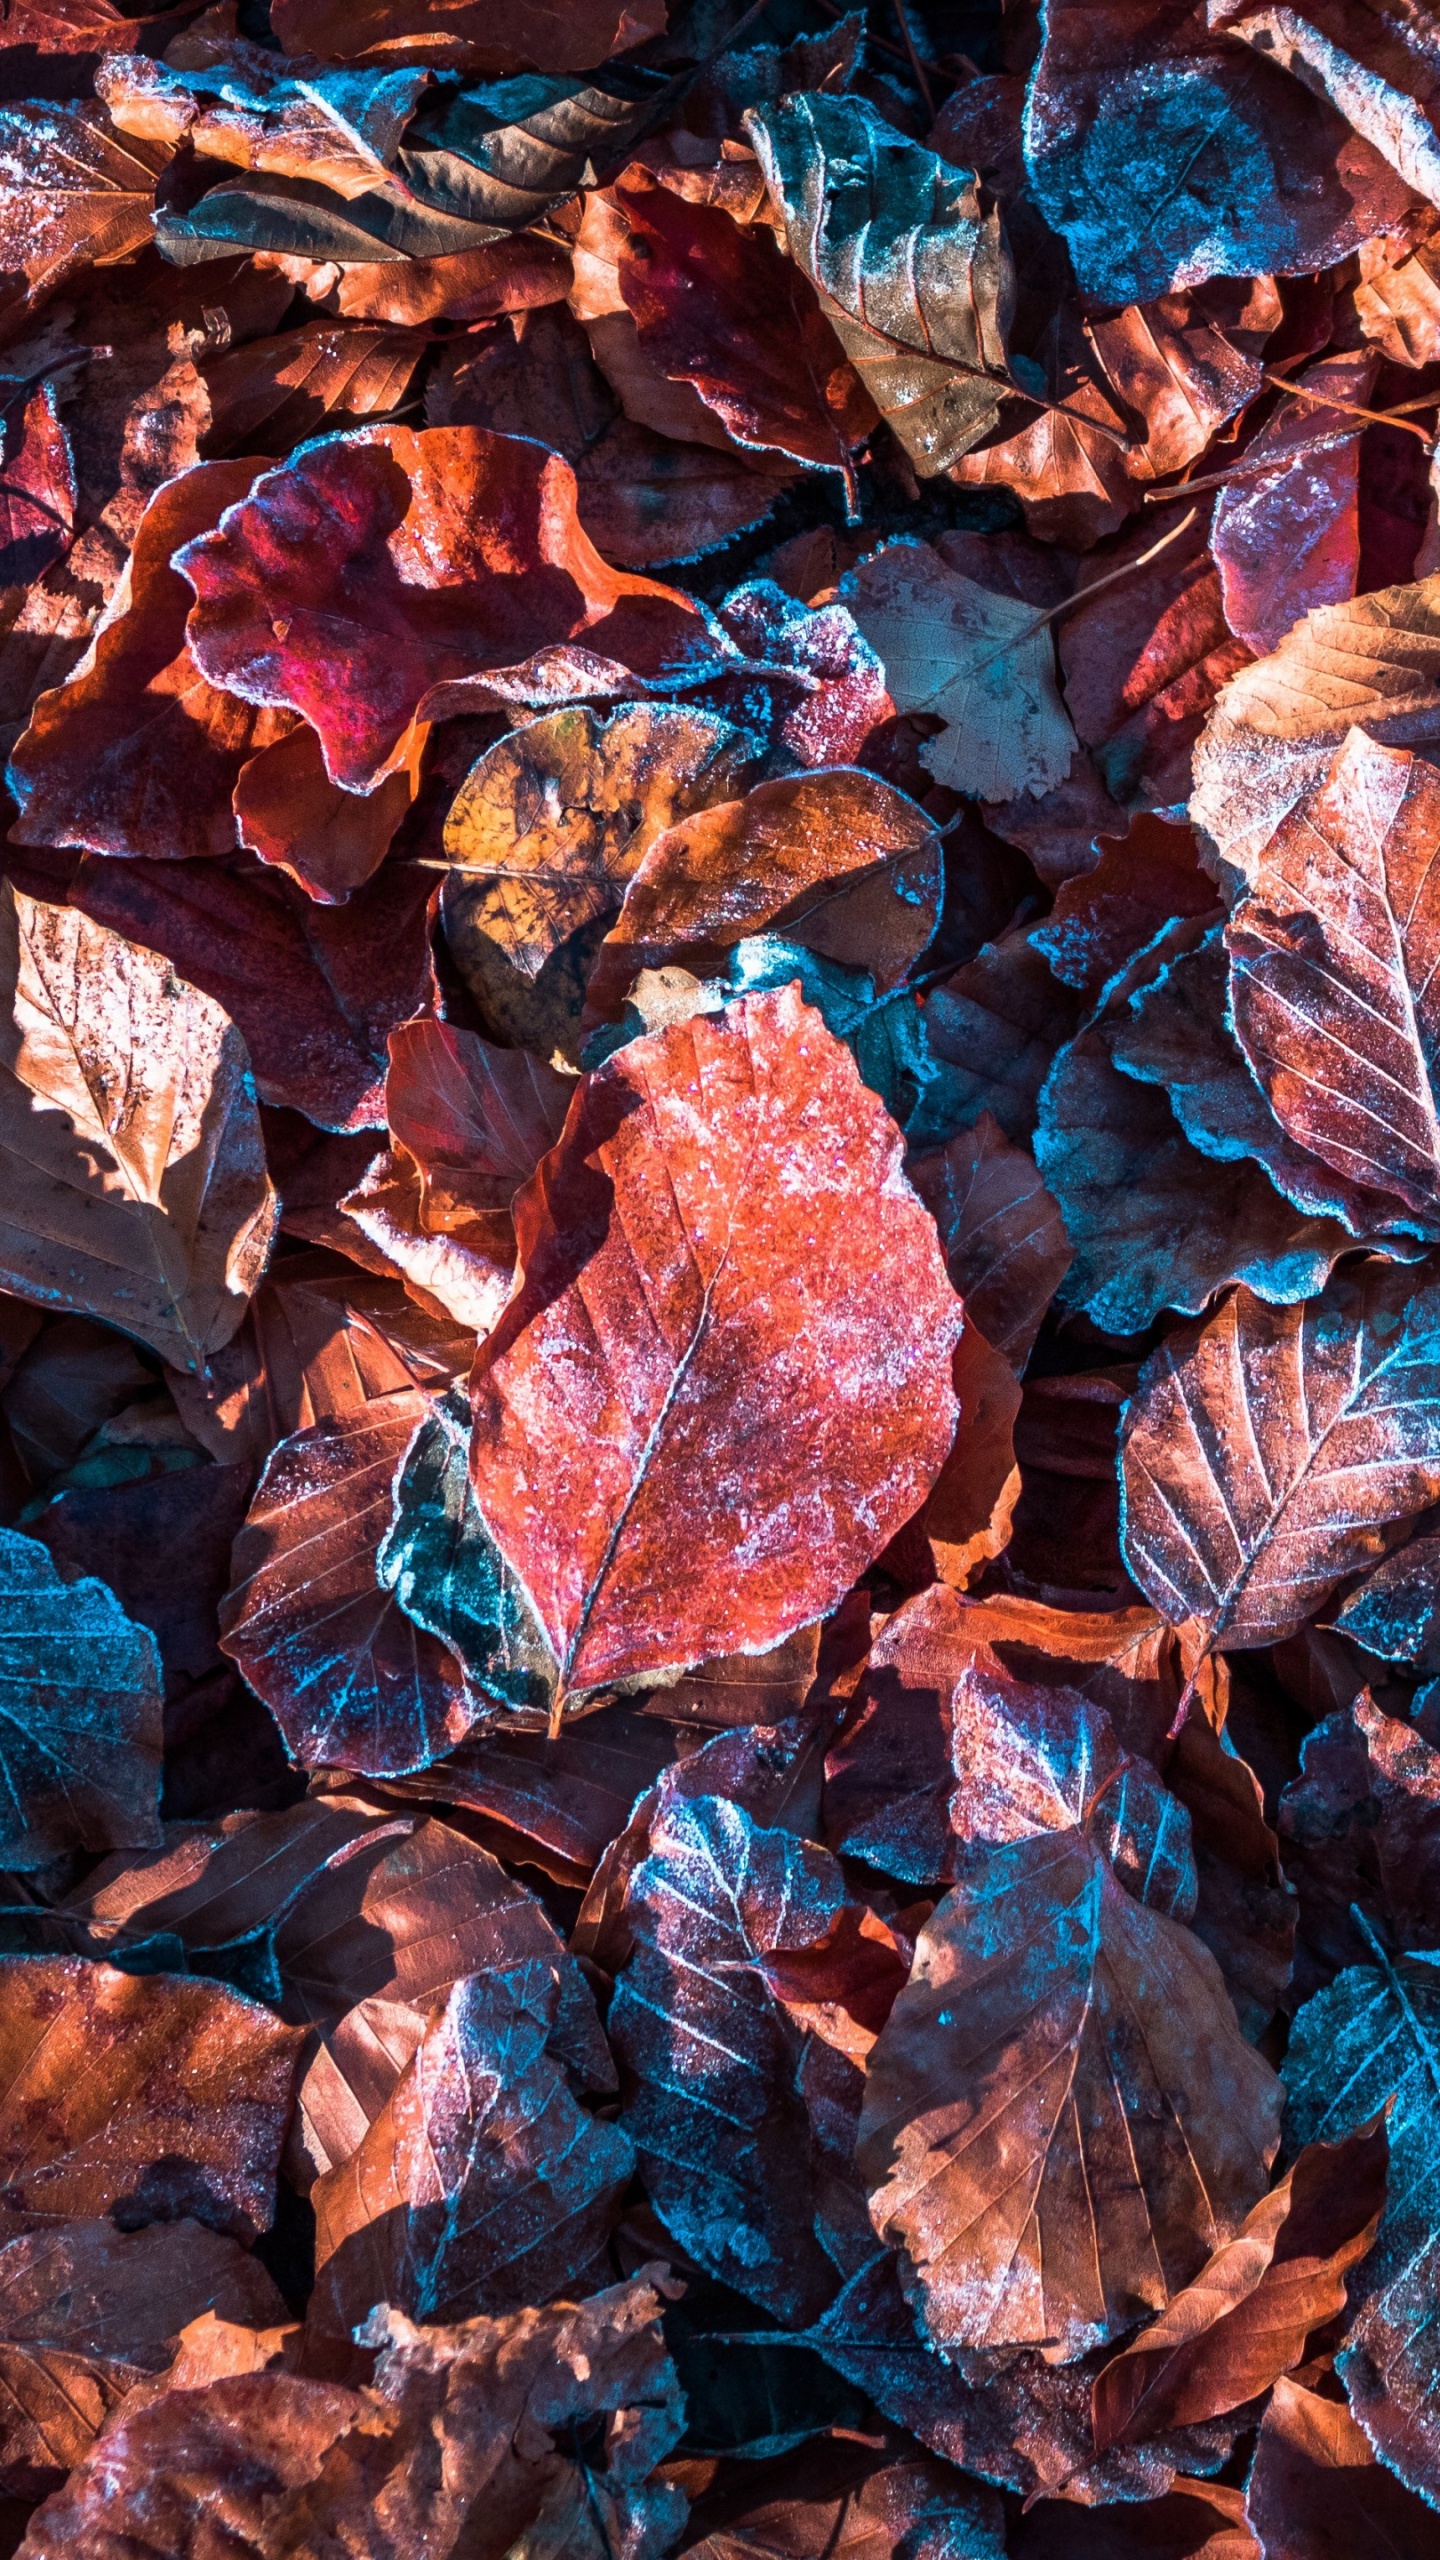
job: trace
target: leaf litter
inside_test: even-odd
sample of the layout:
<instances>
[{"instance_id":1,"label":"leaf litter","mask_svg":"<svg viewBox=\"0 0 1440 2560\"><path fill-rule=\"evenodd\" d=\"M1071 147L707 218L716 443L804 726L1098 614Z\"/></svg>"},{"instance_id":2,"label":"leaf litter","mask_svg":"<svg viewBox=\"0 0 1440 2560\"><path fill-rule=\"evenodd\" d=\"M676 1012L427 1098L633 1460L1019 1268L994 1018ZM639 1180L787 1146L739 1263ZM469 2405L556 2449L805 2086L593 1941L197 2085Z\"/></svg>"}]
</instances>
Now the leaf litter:
<instances>
[{"instance_id":1,"label":"leaf litter","mask_svg":"<svg viewBox=\"0 0 1440 2560\"><path fill-rule=\"evenodd\" d=\"M1092 9L1082 0L643 0L198 2L138 15L99 0L17 0L0 25L0 700L6 770L0 982L0 2551L33 2560L831 2560L1342 2560L1433 2551L1440 2498L1440 331L1440 42L1423 15L1339 0Z\"/></svg>"}]
</instances>

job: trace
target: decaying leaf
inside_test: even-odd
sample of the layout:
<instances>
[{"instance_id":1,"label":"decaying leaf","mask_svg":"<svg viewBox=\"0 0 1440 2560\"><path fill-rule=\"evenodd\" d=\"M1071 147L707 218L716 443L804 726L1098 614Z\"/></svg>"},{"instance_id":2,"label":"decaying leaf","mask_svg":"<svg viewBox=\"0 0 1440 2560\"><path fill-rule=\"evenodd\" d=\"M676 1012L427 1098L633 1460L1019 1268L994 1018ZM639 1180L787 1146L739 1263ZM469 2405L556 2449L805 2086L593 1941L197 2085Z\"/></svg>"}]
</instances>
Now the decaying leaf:
<instances>
[{"instance_id":1,"label":"decaying leaf","mask_svg":"<svg viewBox=\"0 0 1440 2560\"><path fill-rule=\"evenodd\" d=\"M772 109L752 109L745 120L772 196L782 213L790 255L816 288L822 310L872 398L916 465L927 476L943 472L990 429L1009 384L1005 337L1013 306L1014 274L998 216L982 212L975 178L901 136L866 100L811 93L788 96Z\"/></svg>"},{"instance_id":2,"label":"decaying leaf","mask_svg":"<svg viewBox=\"0 0 1440 2560\"><path fill-rule=\"evenodd\" d=\"M944 1899L918 1940L916 1966L870 2056L857 2156L878 2233L897 2244L929 2338L948 2349L1044 2343L1063 2362L1112 2337L1194 2275L1207 2251L1236 2231L1260 2192L1278 2139L1280 2084L1239 2035L1216 1965L1189 1932L1126 1895L1087 1829L1048 1832L991 1850Z\"/></svg>"},{"instance_id":3,"label":"decaying leaf","mask_svg":"<svg viewBox=\"0 0 1440 2560\"><path fill-rule=\"evenodd\" d=\"M442 910L451 936L485 935L530 979L571 934L618 911L626 885L657 836L693 811L730 799L755 751L753 740L712 715L638 703L604 718L583 706L555 713L521 728L486 753L467 775L446 822L445 845L453 869L445 881Z\"/></svg>"},{"instance_id":4,"label":"decaying leaf","mask_svg":"<svg viewBox=\"0 0 1440 2560\"><path fill-rule=\"evenodd\" d=\"M107 2216L120 2230L188 2216L247 2240L269 2226L300 2037L263 2007L216 1984L126 1973L79 1958L0 1957L0 2043L5 2093L0 2105L0 2163L5 2173L5 2213L16 2233Z\"/></svg>"},{"instance_id":5,"label":"decaying leaf","mask_svg":"<svg viewBox=\"0 0 1440 2560\"><path fill-rule=\"evenodd\" d=\"M946 567L929 546L897 543L847 578L843 591L858 624L885 664L889 687L899 709L934 714L947 724L941 735L921 748L921 759L938 783L995 803L1043 793L1066 778L1075 750L1074 734L1055 685L1053 640L1031 609Z\"/></svg>"},{"instance_id":6,"label":"decaying leaf","mask_svg":"<svg viewBox=\"0 0 1440 2560\"><path fill-rule=\"evenodd\" d=\"M7 990L0 1044L0 1144L6 1165L6 1207L0 1231L0 1278L19 1295L116 1322L182 1369L197 1369L232 1336L265 1269L277 1220L244 1043L217 1003L180 979L157 955L69 910L42 904L7 886L0 908L0 982Z\"/></svg>"},{"instance_id":7,"label":"decaying leaf","mask_svg":"<svg viewBox=\"0 0 1440 2560\"><path fill-rule=\"evenodd\" d=\"M1122 1443L1126 1554L1138 1581L1173 1624L1195 1622L1220 1649L1274 1640L1295 1630L1336 1582L1382 1552L1386 1524L1422 1507L1440 1494L1440 1449L1432 1446L1434 1335L1433 1290L1406 1271L1372 1261L1338 1273L1321 1296L1297 1305L1270 1307L1239 1288L1208 1322L1175 1332L1147 1365L1124 1427Z\"/></svg>"}]
</instances>

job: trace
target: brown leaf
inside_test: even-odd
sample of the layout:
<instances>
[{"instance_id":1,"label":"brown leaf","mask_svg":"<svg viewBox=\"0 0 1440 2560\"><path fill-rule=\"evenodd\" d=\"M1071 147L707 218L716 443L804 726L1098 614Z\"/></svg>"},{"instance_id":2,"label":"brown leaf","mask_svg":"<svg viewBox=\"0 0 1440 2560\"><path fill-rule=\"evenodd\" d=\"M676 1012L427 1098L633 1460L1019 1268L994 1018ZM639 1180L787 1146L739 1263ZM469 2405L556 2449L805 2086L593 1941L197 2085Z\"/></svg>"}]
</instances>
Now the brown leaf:
<instances>
[{"instance_id":1,"label":"brown leaf","mask_svg":"<svg viewBox=\"0 0 1440 2560\"><path fill-rule=\"evenodd\" d=\"M910 1177L936 1222L952 1284L988 1341L1022 1374L1046 1311L1071 1261L1071 1250L1060 1214L1026 1149L1010 1142L990 1112L982 1112L974 1127L953 1138L943 1150L911 1160Z\"/></svg>"},{"instance_id":2,"label":"brown leaf","mask_svg":"<svg viewBox=\"0 0 1440 2560\"><path fill-rule=\"evenodd\" d=\"M303 722L247 760L237 777L232 796L236 836L263 861L287 870L312 897L323 903L342 904L378 870L417 794L427 730L418 723L411 731L406 759L366 796L343 791L327 777L316 733Z\"/></svg>"},{"instance_id":3,"label":"brown leaf","mask_svg":"<svg viewBox=\"0 0 1440 2560\"><path fill-rule=\"evenodd\" d=\"M1426 2560L1434 2541L1433 2511L1376 2461L1369 2442L1344 2405L1283 2378L1278 2382L1263 2424L1246 2493L1246 2516L1258 2536L1265 2560Z\"/></svg>"},{"instance_id":4,"label":"brown leaf","mask_svg":"<svg viewBox=\"0 0 1440 2560\"><path fill-rule=\"evenodd\" d=\"M596 1020L619 1020L628 988L642 971L678 965L701 977L722 972L727 951L748 934L770 931L849 967L865 969L880 992L903 980L935 931L943 888L940 846L932 822L913 801L873 775L841 768L823 769L757 784L744 796L681 818L650 842L627 880L621 912L597 955L586 1007Z\"/></svg>"},{"instance_id":5,"label":"brown leaf","mask_svg":"<svg viewBox=\"0 0 1440 2560\"><path fill-rule=\"evenodd\" d=\"M216 1984L163 1975L131 1976L101 1964L63 1957L0 1957L0 2155L4 2208L17 2232L107 2214L122 2230L188 2215L246 2239L267 2228L272 2218L277 2162L288 2116L300 2035L268 2011Z\"/></svg>"},{"instance_id":6,"label":"brown leaf","mask_svg":"<svg viewBox=\"0 0 1440 2560\"><path fill-rule=\"evenodd\" d=\"M5 168L0 190L0 292L21 311L36 307L85 266L110 264L131 255L150 238L156 179L171 155L167 148L120 140L101 107L33 101L0 107L0 144Z\"/></svg>"},{"instance_id":7,"label":"brown leaf","mask_svg":"<svg viewBox=\"0 0 1440 2560\"><path fill-rule=\"evenodd\" d=\"M382 417L403 403L423 349L413 332L389 326L335 323L319 319L272 338L257 339L216 356L201 366L211 409L206 441L209 451L284 452L290 445L337 423Z\"/></svg>"},{"instance_id":8,"label":"brown leaf","mask_svg":"<svg viewBox=\"0 0 1440 2560\"><path fill-rule=\"evenodd\" d=\"M433 983L426 926L431 877L418 869L390 863L337 909L320 906L288 877L260 865L105 861L86 857L71 889L72 906L170 958L176 970L229 1011L245 1041L262 1099L304 1113L326 1130L375 1129L382 1120L387 1033L429 1000Z\"/></svg>"},{"instance_id":9,"label":"brown leaf","mask_svg":"<svg viewBox=\"0 0 1440 2560\"><path fill-rule=\"evenodd\" d=\"M427 1409L420 1393L409 1387L299 1432L275 1448L234 1549L232 1587L221 1610L221 1643L274 1714L293 1754L307 1762L373 1772L422 1768L461 1740L484 1707L443 1645L412 1622L377 1574L378 1550L392 1518L392 1483Z\"/></svg>"},{"instance_id":10,"label":"brown leaf","mask_svg":"<svg viewBox=\"0 0 1440 2560\"><path fill-rule=\"evenodd\" d=\"M1440 1125L1436 1115L1440 1018L1434 986L1440 899L1432 885L1435 834L1440 822L1440 778L1430 764L1351 732L1320 787L1300 800L1256 858L1251 883L1226 928L1235 1032L1284 1130L1348 1180L1395 1202L1393 1217L1418 1234L1440 1234Z\"/></svg>"},{"instance_id":11,"label":"brown leaf","mask_svg":"<svg viewBox=\"0 0 1440 2560\"><path fill-rule=\"evenodd\" d=\"M1012 1841L1089 1822L1120 1878L1139 1899L1185 1919L1192 1915L1196 1889L1187 1818L1147 1764L1124 1754L1106 1711L1064 1684L1026 1682L1007 1669L985 1641L986 1610L968 1609L943 1585L909 1600L880 1630L857 1688L855 1709L826 1762L825 1829L832 1847L913 1885L950 1884L971 1874L974 1845Z\"/></svg>"},{"instance_id":12,"label":"brown leaf","mask_svg":"<svg viewBox=\"0 0 1440 2560\"><path fill-rule=\"evenodd\" d=\"M1322 779L1353 726L1386 747L1425 747L1440 739L1440 687L1434 670L1440 627L1440 578L1428 577L1318 610L1289 631L1271 656L1241 670L1224 685L1197 746L1191 815L1223 863L1246 877L1284 818Z\"/></svg>"},{"instance_id":13,"label":"brown leaf","mask_svg":"<svg viewBox=\"0 0 1440 2560\"><path fill-rule=\"evenodd\" d=\"M381 2111L350 2158L321 2177L311 2194L317 2217L317 2295L309 2316L320 2327L346 2336L377 2303L391 2303L426 2322L506 2311L589 2286L635 2163L627 2136L578 2107L553 2051L560 1979L554 1960L531 1959L503 1973L472 1974L455 1985Z\"/></svg>"},{"instance_id":14,"label":"brown leaf","mask_svg":"<svg viewBox=\"0 0 1440 2560\"><path fill-rule=\"evenodd\" d=\"M764 224L739 224L717 206L687 201L634 165L615 187L613 200L627 230L618 259L618 284L644 350L671 380L690 383L736 443L841 474L852 513L859 507L852 453L868 436L877 416L872 401L842 352L804 274L780 249Z\"/></svg>"},{"instance_id":15,"label":"brown leaf","mask_svg":"<svg viewBox=\"0 0 1440 2560\"><path fill-rule=\"evenodd\" d=\"M238 844L230 797L247 757L291 725L213 687L198 671L185 638L192 593L170 563L177 547L211 525L248 490L258 466L249 462L210 462L184 473L153 497L138 528L129 566L87 657L66 683L40 697L14 753L13 774L22 812L15 833L21 843L76 843L97 853L171 858L232 852Z\"/></svg>"},{"instance_id":16,"label":"brown leaf","mask_svg":"<svg viewBox=\"0 0 1440 2560\"><path fill-rule=\"evenodd\" d=\"M0 1140L8 1166L6 1218L0 1229L0 1278L19 1294L84 1310L127 1329L179 1367L196 1369L235 1332L268 1258L276 1219L243 1041L217 1004L175 976L156 955L66 909L45 906L8 887L0 911L0 984L8 983L7 1021L0 1031Z\"/></svg>"},{"instance_id":17,"label":"brown leaf","mask_svg":"<svg viewBox=\"0 0 1440 2560\"><path fill-rule=\"evenodd\" d=\"M883 1552L882 1567L904 1586L923 1585L933 1577L962 1589L985 1562L1000 1554L1007 1544L1021 1485L1014 1444L1014 1429L1022 1398L1010 1357L994 1348L967 1310L964 1329L953 1359L951 1378L960 1414L952 1446L924 1503Z\"/></svg>"},{"instance_id":18,"label":"brown leaf","mask_svg":"<svg viewBox=\"0 0 1440 2560\"><path fill-rule=\"evenodd\" d=\"M1171 537L1155 558L1085 601L1083 583L1078 602L1059 625L1058 645L1067 709L1113 797L1125 805L1172 810L1190 794L1192 751L1222 686L1250 661L1247 644L1233 635L1225 618L1219 576L1209 550L1209 512L1203 500L1199 507L1179 505L1146 511L1143 522L1127 531L1107 557L1107 568L1127 567L1167 535Z\"/></svg>"},{"instance_id":19,"label":"brown leaf","mask_svg":"<svg viewBox=\"0 0 1440 2560\"><path fill-rule=\"evenodd\" d=\"M775 1642L832 1607L933 1482L955 1429L949 1372L960 1321L930 1223L899 1175L899 1134L794 986L630 1043L586 1081L561 1141L516 1205L525 1281L476 1360L472 1468L481 1510L532 1597L569 1689ZM811 1278L803 1301L791 1281L798 1211ZM748 1454L743 1508L728 1490L737 1431ZM848 1173L842 1194L827 1171L842 1130ZM907 1292L899 1306L889 1276L903 1262ZM797 1486L793 1452L804 1443L805 1477Z\"/></svg>"},{"instance_id":20,"label":"brown leaf","mask_svg":"<svg viewBox=\"0 0 1440 2560\"><path fill-rule=\"evenodd\" d=\"M1345 2273L1369 2250L1384 2200L1388 2148L1382 2119L1337 2144L1308 2144L1276 2188L1256 2205L1238 2232L1131 2346L1104 2368L1094 2387L1094 2427L1097 2450L1223 2413L1256 2397L1303 2359L1307 2337L1345 2310Z\"/></svg>"},{"instance_id":21,"label":"brown leaf","mask_svg":"<svg viewBox=\"0 0 1440 2560\"><path fill-rule=\"evenodd\" d=\"M550 2560L565 2551L574 2560L661 2560L680 2527L678 2493L651 2475L682 2432L684 2404L660 2334L658 2297L642 2276L579 2305L524 2310L506 2319L418 2329L396 2312L376 2313L369 2342L381 2349L373 2389L356 2390L271 2368L135 2401L36 2520L30 2537L32 2560L127 2560L141 2534L180 2560L273 2560L338 2545L356 2560L394 2560L398 2553L448 2560L502 2560L519 2544Z\"/></svg>"},{"instance_id":22,"label":"brown leaf","mask_svg":"<svg viewBox=\"0 0 1440 2560\"><path fill-rule=\"evenodd\" d=\"M0 2374L3 2378L4 2417L0 2424L0 2485L8 2496L43 2497L84 2457L100 2426L138 2380L165 2371L181 2329L205 2315L254 2326L283 2319L284 2306L269 2277L235 2242L185 2219L124 2233L108 2221L79 2220L0 2241L4 2310L0 2318Z\"/></svg>"},{"instance_id":23,"label":"brown leaf","mask_svg":"<svg viewBox=\"0 0 1440 2560\"><path fill-rule=\"evenodd\" d=\"M517 1190L560 1136L575 1083L524 1050L506 1048L430 1016L420 1016L391 1032L385 1108L394 1144L413 1160L421 1182L423 1223L433 1234L463 1227L471 1215L508 1208Z\"/></svg>"},{"instance_id":24,"label":"brown leaf","mask_svg":"<svg viewBox=\"0 0 1440 2560\"><path fill-rule=\"evenodd\" d=\"M1359 493L1361 420L1322 405L1327 392L1353 406L1371 400L1378 360L1368 352L1330 356L1291 378L1298 387L1244 449L1245 472L1221 490L1216 503L1211 540L1229 627L1261 658L1309 611L1343 602L1354 595L1360 571ZM1316 393L1317 400L1298 396L1301 390Z\"/></svg>"},{"instance_id":25,"label":"brown leaf","mask_svg":"<svg viewBox=\"0 0 1440 2560\"><path fill-rule=\"evenodd\" d=\"M1193 1620L1208 1645L1222 1650L1279 1639L1297 1629L1334 1584L1383 1552L1386 1523L1422 1508L1440 1494L1440 1447L1432 1447L1435 1283L1372 1259L1336 1273L1321 1296L1292 1307L1271 1307L1239 1288L1207 1322L1177 1329L1147 1364L1125 1420L1121 1458L1126 1507L1125 1551L1136 1580L1174 1625Z\"/></svg>"},{"instance_id":26,"label":"brown leaf","mask_svg":"<svg viewBox=\"0 0 1440 2560\"><path fill-rule=\"evenodd\" d=\"M1087 1831L1069 1829L996 1848L944 1899L918 1941L915 1970L872 2052L856 2156L878 2231L902 2249L930 2340L949 2348L1044 2343L1064 2361L1115 2334L1192 2277L1207 2251L1232 2235L1259 2194L1278 2138L1280 2083L1240 2037L1214 1961L1186 1929L1127 1896Z\"/></svg>"},{"instance_id":27,"label":"brown leaf","mask_svg":"<svg viewBox=\"0 0 1440 2560\"><path fill-rule=\"evenodd\" d=\"M1056 977L1096 999L1107 982L1172 918L1209 916L1216 912L1214 885L1198 866L1193 832L1151 816L1138 816L1124 837L1100 837L1098 862L1082 876L1061 882L1050 915L1030 933L1032 945L1043 953Z\"/></svg>"},{"instance_id":28,"label":"brown leaf","mask_svg":"<svg viewBox=\"0 0 1440 2560\"><path fill-rule=\"evenodd\" d=\"M514 1226L505 1212L478 1213L462 1221L450 1221L438 1235L426 1223L420 1175L407 1159L387 1150L374 1158L362 1179L338 1204L344 1216L384 1255L386 1265L403 1273L407 1287L425 1304L451 1315L457 1323L480 1336L489 1333L509 1298L515 1265Z\"/></svg>"},{"instance_id":29,"label":"brown leaf","mask_svg":"<svg viewBox=\"0 0 1440 2560\"><path fill-rule=\"evenodd\" d=\"M462 957L472 937L484 935L530 979L572 934L618 912L627 883L657 836L691 811L729 800L754 755L754 741L710 714L637 703L603 718L582 706L555 713L518 729L481 757L462 785L445 824L445 850L453 868L441 894L446 931Z\"/></svg>"}]
</instances>

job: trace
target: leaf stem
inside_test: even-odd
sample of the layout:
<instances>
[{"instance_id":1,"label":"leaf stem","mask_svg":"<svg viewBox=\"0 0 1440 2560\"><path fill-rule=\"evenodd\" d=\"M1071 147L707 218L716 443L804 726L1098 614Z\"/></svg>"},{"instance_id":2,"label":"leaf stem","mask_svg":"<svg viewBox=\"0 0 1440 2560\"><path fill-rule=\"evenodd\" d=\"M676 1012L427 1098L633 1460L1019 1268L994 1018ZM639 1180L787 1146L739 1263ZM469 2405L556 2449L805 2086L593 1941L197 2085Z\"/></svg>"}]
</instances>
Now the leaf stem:
<instances>
[{"instance_id":1,"label":"leaf stem","mask_svg":"<svg viewBox=\"0 0 1440 2560\"><path fill-rule=\"evenodd\" d=\"M1262 377L1270 387L1322 407L1328 407L1368 423L1393 423L1420 439L1430 451L1436 441L1398 411L1387 413L1340 399L1291 381L1269 368L1262 368Z\"/></svg>"}]
</instances>

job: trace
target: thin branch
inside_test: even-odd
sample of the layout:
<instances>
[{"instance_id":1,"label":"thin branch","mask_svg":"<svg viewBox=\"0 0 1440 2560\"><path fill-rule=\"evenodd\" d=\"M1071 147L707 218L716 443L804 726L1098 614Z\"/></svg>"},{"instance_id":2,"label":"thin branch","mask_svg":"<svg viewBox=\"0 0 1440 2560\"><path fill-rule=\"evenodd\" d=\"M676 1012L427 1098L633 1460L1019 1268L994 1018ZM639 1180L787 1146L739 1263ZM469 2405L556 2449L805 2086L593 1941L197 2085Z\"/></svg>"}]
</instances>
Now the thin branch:
<instances>
[{"instance_id":1,"label":"thin branch","mask_svg":"<svg viewBox=\"0 0 1440 2560\"><path fill-rule=\"evenodd\" d=\"M906 51L930 121L934 122L936 110L925 67L915 45L909 22L904 0L891 0Z\"/></svg>"},{"instance_id":2,"label":"thin branch","mask_svg":"<svg viewBox=\"0 0 1440 2560\"><path fill-rule=\"evenodd\" d=\"M1047 626L1061 618L1094 595L1131 575L1154 559L1195 523L1200 510L1192 508L1181 521L1133 560L1122 564L1074 593L1070 598L1036 615L1001 646L969 672L978 675Z\"/></svg>"},{"instance_id":3,"label":"thin branch","mask_svg":"<svg viewBox=\"0 0 1440 2560\"><path fill-rule=\"evenodd\" d=\"M1241 478L1263 476L1287 469L1296 461L1337 447L1350 439L1353 430L1337 428L1263 458L1245 459L1217 472L1191 480L1149 489L1144 493L1143 505L1170 504L1185 496L1224 487Z\"/></svg>"},{"instance_id":4,"label":"thin branch","mask_svg":"<svg viewBox=\"0 0 1440 2560\"><path fill-rule=\"evenodd\" d=\"M1270 387L1322 407L1327 407L1369 423L1396 424L1422 441L1428 450L1433 449L1434 441L1423 429L1413 424L1398 411L1385 412L1343 400L1291 381L1269 368L1262 368L1263 379Z\"/></svg>"}]
</instances>

